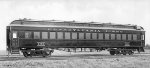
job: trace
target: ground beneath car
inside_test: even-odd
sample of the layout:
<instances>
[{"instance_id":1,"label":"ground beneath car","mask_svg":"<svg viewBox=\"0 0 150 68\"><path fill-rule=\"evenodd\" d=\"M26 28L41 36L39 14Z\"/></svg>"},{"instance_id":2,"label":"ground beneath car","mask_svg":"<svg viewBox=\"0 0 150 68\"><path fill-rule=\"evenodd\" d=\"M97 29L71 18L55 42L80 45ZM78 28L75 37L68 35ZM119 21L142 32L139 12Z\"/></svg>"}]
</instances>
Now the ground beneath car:
<instances>
[{"instance_id":1,"label":"ground beneath car","mask_svg":"<svg viewBox=\"0 0 150 68\"><path fill-rule=\"evenodd\" d=\"M0 68L150 68L150 50L146 50L146 52L140 54L136 52L134 55L113 55L115 56L109 55L110 54L106 51L98 52L67 52L63 51L55 50L51 57L45 57L47 58L39 57L34 57L26 58L21 55L15 55L8 57L7 56L7 52L5 51L0 51Z\"/></svg>"}]
</instances>

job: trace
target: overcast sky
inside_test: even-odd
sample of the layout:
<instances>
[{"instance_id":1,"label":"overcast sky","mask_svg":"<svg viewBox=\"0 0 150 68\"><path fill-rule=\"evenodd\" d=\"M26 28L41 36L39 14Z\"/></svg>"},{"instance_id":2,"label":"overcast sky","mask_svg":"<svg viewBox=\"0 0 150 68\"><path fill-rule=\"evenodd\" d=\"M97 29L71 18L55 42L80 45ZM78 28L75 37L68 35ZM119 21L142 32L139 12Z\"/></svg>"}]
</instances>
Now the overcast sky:
<instances>
[{"instance_id":1,"label":"overcast sky","mask_svg":"<svg viewBox=\"0 0 150 68\"><path fill-rule=\"evenodd\" d=\"M10 24L11 21L21 18L21 19L25 18L41 20L49 20L53 19L58 20L64 20L66 21L73 20L85 22L95 21L96 22L107 23L109 22L121 24L133 24L141 26L145 28L146 34L146 43L149 43L150 45L150 1L148 0L1 0L0 3L0 31L1 29L0 37L0 41L1 45L0 50L5 50L6 48L6 26Z\"/></svg>"}]
</instances>

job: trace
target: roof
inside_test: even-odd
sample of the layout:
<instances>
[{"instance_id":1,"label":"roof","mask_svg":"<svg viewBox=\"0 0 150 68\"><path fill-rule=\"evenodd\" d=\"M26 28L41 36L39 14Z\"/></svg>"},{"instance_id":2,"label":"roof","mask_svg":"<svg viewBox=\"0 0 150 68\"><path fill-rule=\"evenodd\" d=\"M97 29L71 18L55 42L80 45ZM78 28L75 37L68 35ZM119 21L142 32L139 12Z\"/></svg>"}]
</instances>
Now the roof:
<instances>
[{"instance_id":1,"label":"roof","mask_svg":"<svg viewBox=\"0 0 150 68\"><path fill-rule=\"evenodd\" d=\"M102 28L113 28L120 29L118 28L125 29L131 29L138 30L136 29L141 30L143 30L142 26L141 28L140 26L127 24L127 25L120 24L106 23L92 22L84 22L72 21L68 21L54 20L37 20L25 19L21 19L19 20L15 20L12 22L11 22L10 26L15 26L13 25L22 26L34 26L39 27L37 26L42 27L40 26L48 27L57 26L62 27L60 26L65 27L93 27L97 28L95 27Z\"/></svg>"}]
</instances>

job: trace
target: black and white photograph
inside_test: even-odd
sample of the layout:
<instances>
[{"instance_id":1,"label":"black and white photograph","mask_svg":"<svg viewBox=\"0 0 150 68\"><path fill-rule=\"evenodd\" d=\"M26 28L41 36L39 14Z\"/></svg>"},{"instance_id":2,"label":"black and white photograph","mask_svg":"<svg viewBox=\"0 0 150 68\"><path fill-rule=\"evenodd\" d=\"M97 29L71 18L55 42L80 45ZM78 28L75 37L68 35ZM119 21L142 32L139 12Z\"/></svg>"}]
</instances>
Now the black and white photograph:
<instances>
[{"instance_id":1,"label":"black and white photograph","mask_svg":"<svg viewBox=\"0 0 150 68\"><path fill-rule=\"evenodd\" d=\"M1 30L0 37L0 68L150 68L150 0L0 0L0 32Z\"/></svg>"}]
</instances>

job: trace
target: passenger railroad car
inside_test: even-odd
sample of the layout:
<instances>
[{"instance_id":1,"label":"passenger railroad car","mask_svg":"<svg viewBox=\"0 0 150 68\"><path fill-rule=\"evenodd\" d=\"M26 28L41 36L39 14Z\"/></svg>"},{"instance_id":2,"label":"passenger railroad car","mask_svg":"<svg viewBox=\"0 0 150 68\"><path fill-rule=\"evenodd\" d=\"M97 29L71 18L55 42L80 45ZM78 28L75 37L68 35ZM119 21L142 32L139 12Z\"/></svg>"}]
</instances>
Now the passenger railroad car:
<instances>
[{"instance_id":1,"label":"passenger railroad car","mask_svg":"<svg viewBox=\"0 0 150 68\"><path fill-rule=\"evenodd\" d=\"M7 50L12 54L18 54L20 50L21 51L25 57L41 55L44 57L50 55L53 51L53 49L62 48L93 48L103 50L108 49L111 55L120 54L126 55L127 54L132 55L135 50L141 52L145 51L144 50L143 48L145 45L145 32L143 28L143 27L135 25L125 24L127 25L119 24L106 23L88 22L66 21L50 20L39 20L41 21L35 20L22 19L20 20L15 20L8 25L7 28Z\"/></svg>"}]
</instances>

